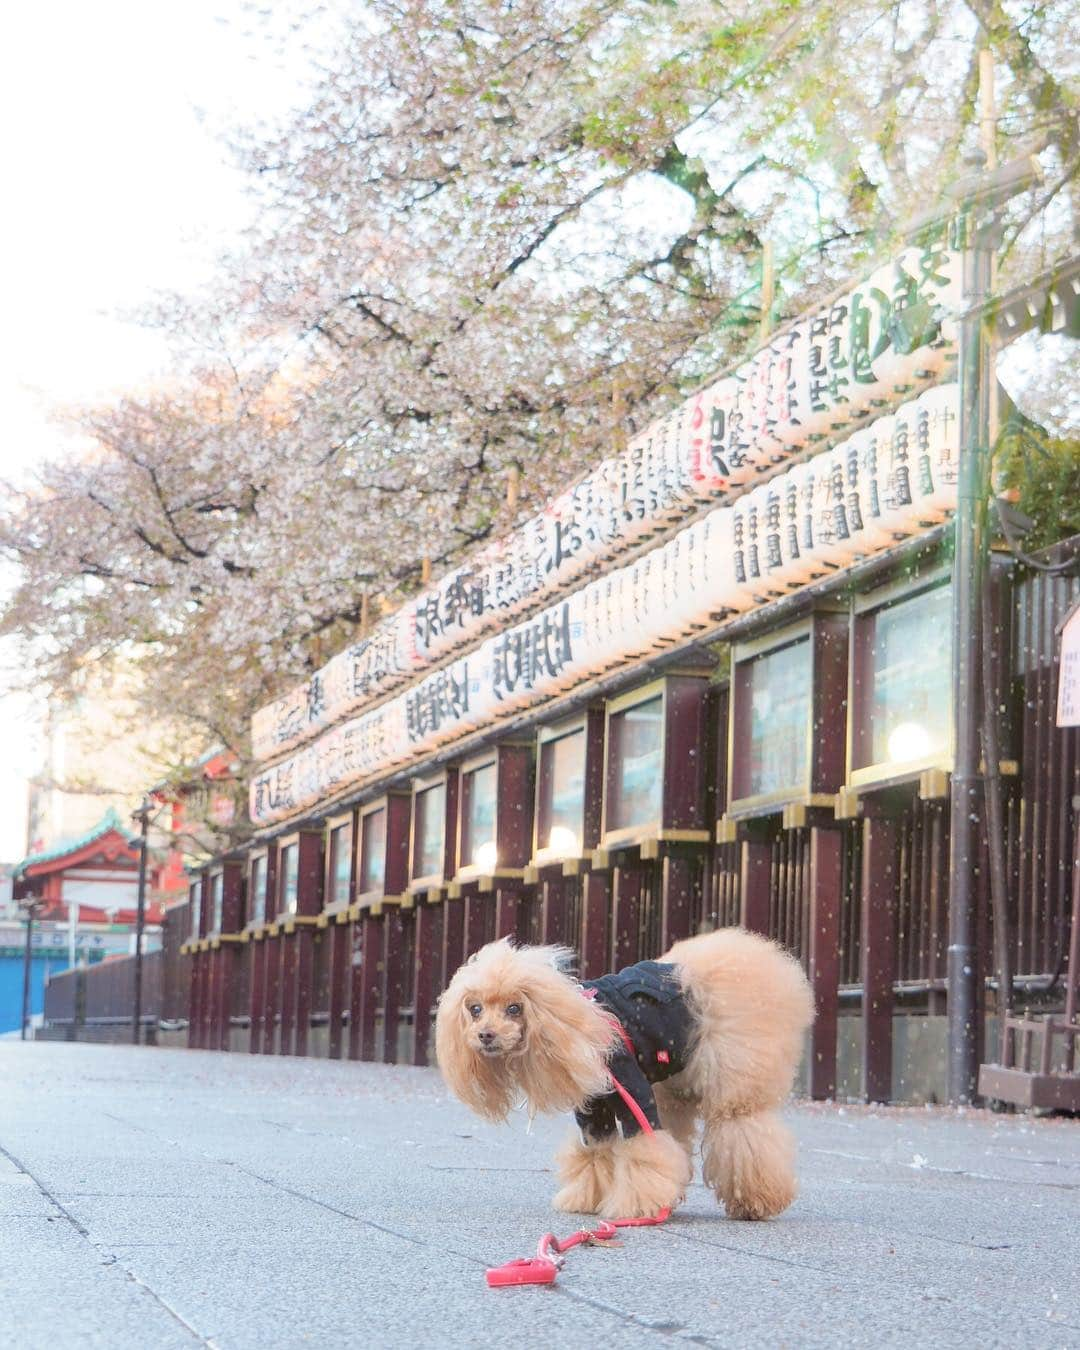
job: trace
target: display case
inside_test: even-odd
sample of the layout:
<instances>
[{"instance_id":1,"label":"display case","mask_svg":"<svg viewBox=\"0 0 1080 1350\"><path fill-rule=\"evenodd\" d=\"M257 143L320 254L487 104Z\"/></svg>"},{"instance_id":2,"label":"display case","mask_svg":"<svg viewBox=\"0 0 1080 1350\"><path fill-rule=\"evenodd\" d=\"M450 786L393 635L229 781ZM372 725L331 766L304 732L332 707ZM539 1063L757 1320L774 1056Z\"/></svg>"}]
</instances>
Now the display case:
<instances>
[{"instance_id":1,"label":"display case","mask_svg":"<svg viewBox=\"0 0 1080 1350\"><path fill-rule=\"evenodd\" d=\"M536 776L532 862L535 867L558 863L569 865L588 857L600 840L604 760L604 710L596 707L582 716L540 729L537 736L536 759Z\"/></svg>"},{"instance_id":2,"label":"display case","mask_svg":"<svg viewBox=\"0 0 1080 1350\"><path fill-rule=\"evenodd\" d=\"M503 742L495 745L461 764L458 770L457 868L455 880L459 883L488 878L520 878L528 860L532 838L533 780L533 747L531 742Z\"/></svg>"},{"instance_id":3,"label":"display case","mask_svg":"<svg viewBox=\"0 0 1080 1350\"><path fill-rule=\"evenodd\" d=\"M457 770L447 770L435 776L415 780L413 784L408 879L410 892L439 889L453 876L455 868L457 829Z\"/></svg>"},{"instance_id":4,"label":"display case","mask_svg":"<svg viewBox=\"0 0 1080 1350\"><path fill-rule=\"evenodd\" d=\"M848 618L845 612L823 611L767 637L733 647L729 714L727 778L728 791L727 820L788 812L791 824L802 824L805 809L830 807L843 780L846 724Z\"/></svg>"},{"instance_id":5,"label":"display case","mask_svg":"<svg viewBox=\"0 0 1080 1350\"><path fill-rule=\"evenodd\" d=\"M391 793L362 804L358 812L355 918L362 909L376 909L385 900L397 900L407 892L409 883L410 831L413 797L406 793Z\"/></svg>"},{"instance_id":6,"label":"display case","mask_svg":"<svg viewBox=\"0 0 1080 1350\"><path fill-rule=\"evenodd\" d=\"M852 618L847 783L857 790L907 781L934 770L949 773L953 759L952 642L952 591L947 572L940 572L880 589L857 598Z\"/></svg>"},{"instance_id":7,"label":"display case","mask_svg":"<svg viewBox=\"0 0 1080 1350\"><path fill-rule=\"evenodd\" d=\"M323 886L324 839L322 830L301 829L277 840L277 862L275 882L276 898L276 911L272 927L279 927L288 933L299 922L313 921L320 911Z\"/></svg>"},{"instance_id":8,"label":"display case","mask_svg":"<svg viewBox=\"0 0 1080 1350\"><path fill-rule=\"evenodd\" d=\"M206 875L206 934L213 938L238 934L243 925L243 865L237 857L222 860L218 865L211 867Z\"/></svg>"},{"instance_id":9,"label":"display case","mask_svg":"<svg viewBox=\"0 0 1080 1350\"><path fill-rule=\"evenodd\" d=\"M710 837L704 821L705 786L707 677L698 674L675 673L609 701L606 708L601 850L663 842L706 842Z\"/></svg>"},{"instance_id":10,"label":"display case","mask_svg":"<svg viewBox=\"0 0 1080 1350\"><path fill-rule=\"evenodd\" d=\"M261 930L267 919L267 902L273 886L272 850L268 848L261 848L250 854L248 864L248 904L247 929L254 931Z\"/></svg>"},{"instance_id":11,"label":"display case","mask_svg":"<svg viewBox=\"0 0 1080 1350\"><path fill-rule=\"evenodd\" d=\"M330 817L327 822L326 832L324 896L324 914L330 917L346 915L352 903L355 859L356 821L352 811Z\"/></svg>"}]
</instances>

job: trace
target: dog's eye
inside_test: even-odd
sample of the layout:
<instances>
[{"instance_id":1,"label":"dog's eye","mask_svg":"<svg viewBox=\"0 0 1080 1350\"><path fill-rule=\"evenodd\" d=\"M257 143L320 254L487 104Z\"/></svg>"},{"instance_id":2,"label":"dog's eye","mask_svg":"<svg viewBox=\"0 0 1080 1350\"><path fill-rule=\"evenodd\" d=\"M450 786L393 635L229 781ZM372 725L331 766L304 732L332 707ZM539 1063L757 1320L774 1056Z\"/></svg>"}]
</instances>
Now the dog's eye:
<instances>
[{"instance_id":1,"label":"dog's eye","mask_svg":"<svg viewBox=\"0 0 1080 1350\"><path fill-rule=\"evenodd\" d=\"M518 1003L512 1003L507 1006L505 1011L508 1016L515 1017L520 1016L522 1012L522 1006Z\"/></svg>"},{"instance_id":2,"label":"dog's eye","mask_svg":"<svg viewBox=\"0 0 1080 1350\"><path fill-rule=\"evenodd\" d=\"M477 1019L481 1015L482 1009L482 1005L478 1003L474 1003L469 1005L468 1006L468 1010L473 1019Z\"/></svg>"}]
</instances>

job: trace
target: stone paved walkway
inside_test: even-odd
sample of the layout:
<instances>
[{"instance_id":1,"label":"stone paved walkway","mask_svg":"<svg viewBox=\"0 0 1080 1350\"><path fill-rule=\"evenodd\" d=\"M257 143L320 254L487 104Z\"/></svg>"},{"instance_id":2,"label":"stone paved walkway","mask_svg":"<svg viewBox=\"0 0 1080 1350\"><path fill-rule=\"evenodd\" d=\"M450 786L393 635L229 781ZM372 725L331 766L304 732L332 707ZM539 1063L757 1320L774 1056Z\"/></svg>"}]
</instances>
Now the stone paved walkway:
<instances>
[{"instance_id":1,"label":"stone paved walkway","mask_svg":"<svg viewBox=\"0 0 1080 1350\"><path fill-rule=\"evenodd\" d=\"M532 1251L541 1232L573 1227L549 1210L551 1151L569 1127L561 1120L489 1128L449 1100L436 1073L427 1070L105 1046L0 1042L0 1346L23 1350L282 1347L659 1347L684 1343L733 1347L876 1346L1080 1347L1080 1123L964 1112L797 1105L789 1110L801 1149L802 1194L789 1213L766 1225L729 1222L700 1183L667 1227L629 1233L620 1250L576 1249L554 1289L487 1290L484 1267Z\"/></svg>"}]
</instances>

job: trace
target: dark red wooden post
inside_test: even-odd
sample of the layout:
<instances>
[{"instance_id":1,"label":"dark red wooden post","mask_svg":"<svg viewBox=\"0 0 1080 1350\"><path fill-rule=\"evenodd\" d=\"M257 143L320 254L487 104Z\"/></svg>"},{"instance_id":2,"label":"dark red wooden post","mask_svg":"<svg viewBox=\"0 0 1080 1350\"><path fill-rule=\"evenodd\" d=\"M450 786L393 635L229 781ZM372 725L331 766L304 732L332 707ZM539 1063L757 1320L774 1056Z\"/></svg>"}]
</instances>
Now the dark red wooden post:
<instances>
[{"instance_id":1,"label":"dark red wooden post","mask_svg":"<svg viewBox=\"0 0 1080 1350\"><path fill-rule=\"evenodd\" d=\"M445 902L445 910L443 932L443 952L441 981L442 989L446 986L465 958L465 905L463 899L450 899Z\"/></svg>"},{"instance_id":2,"label":"dark red wooden post","mask_svg":"<svg viewBox=\"0 0 1080 1350\"><path fill-rule=\"evenodd\" d=\"M888 1102L892 1095L892 1039L893 987L895 964L895 922L897 891L897 823L886 816L867 816L863 824L861 943L862 947L862 1057L864 1098L871 1102Z\"/></svg>"},{"instance_id":3,"label":"dark red wooden post","mask_svg":"<svg viewBox=\"0 0 1080 1350\"><path fill-rule=\"evenodd\" d=\"M352 948L352 924L339 922L334 918L323 932L323 940L330 943L328 1055L331 1059L341 1058L345 1042L344 1015L348 1007L350 963Z\"/></svg>"},{"instance_id":4,"label":"dark red wooden post","mask_svg":"<svg viewBox=\"0 0 1080 1350\"><path fill-rule=\"evenodd\" d=\"M567 932L567 882L562 876L546 873L540 885L541 926L541 941L546 944L575 944L577 936Z\"/></svg>"},{"instance_id":5,"label":"dark red wooden post","mask_svg":"<svg viewBox=\"0 0 1080 1350\"><path fill-rule=\"evenodd\" d=\"M294 940L295 934L287 936L283 933L276 941L280 971L279 996L279 1038L277 1050L280 1055L291 1055L294 1051L294 1039L296 1020L297 980L297 946Z\"/></svg>"},{"instance_id":6,"label":"dark red wooden post","mask_svg":"<svg viewBox=\"0 0 1080 1350\"><path fill-rule=\"evenodd\" d=\"M463 899L465 935L465 957L471 956L485 944L487 932L487 917L494 898L490 894L480 895L476 882L465 887Z\"/></svg>"},{"instance_id":7,"label":"dark red wooden post","mask_svg":"<svg viewBox=\"0 0 1080 1350\"><path fill-rule=\"evenodd\" d=\"M811 1034L809 1089L811 1098L818 1100L834 1098L836 1091L838 1009L838 990L840 967L840 915L841 905L843 834L840 829L814 826L810 832L809 934L808 975L814 994L816 1015Z\"/></svg>"},{"instance_id":8,"label":"dark red wooden post","mask_svg":"<svg viewBox=\"0 0 1080 1350\"><path fill-rule=\"evenodd\" d=\"M771 840L749 835L741 841L741 870L740 874L741 926L747 929L767 936L769 932L769 920L773 845Z\"/></svg>"},{"instance_id":9,"label":"dark red wooden post","mask_svg":"<svg viewBox=\"0 0 1080 1350\"><path fill-rule=\"evenodd\" d=\"M296 1003L293 1054L306 1056L313 1001L314 985L314 956L315 930L308 926L301 926L292 936L296 974Z\"/></svg>"},{"instance_id":10,"label":"dark red wooden post","mask_svg":"<svg viewBox=\"0 0 1080 1350\"><path fill-rule=\"evenodd\" d=\"M267 941L250 939L251 949L251 976L249 1012L250 1018L249 1053L261 1053L263 1048L263 1026L266 1004L266 961Z\"/></svg>"},{"instance_id":11,"label":"dark red wooden post","mask_svg":"<svg viewBox=\"0 0 1080 1350\"><path fill-rule=\"evenodd\" d=\"M376 1024L382 984L383 919L366 910L356 925L360 933L360 965L353 970L352 995L350 1018L350 1058L371 1061L376 1058Z\"/></svg>"},{"instance_id":12,"label":"dark red wooden post","mask_svg":"<svg viewBox=\"0 0 1080 1350\"><path fill-rule=\"evenodd\" d=\"M708 677L699 674L682 673L669 675L665 681L665 701L664 774L662 815L665 829L698 830L705 826L708 729Z\"/></svg>"},{"instance_id":13,"label":"dark red wooden post","mask_svg":"<svg viewBox=\"0 0 1080 1350\"><path fill-rule=\"evenodd\" d=\"M607 972L610 947L608 932L609 916L612 910L610 879L607 873L589 871L582 879L582 928L580 939L581 973L583 978L595 978Z\"/></svg>"},{"instance_id":14,"label":"dark red wooden post","mask_svg":"<svg viewBox=\"0 0 1080 1350\"><path fill-rule=\"evenodd\" d=\"M268 937L263 941L266 993L265 1012L263 1028L263 1054L275 1054L281 1012L282 988L282 951L283 943L281 937Z\"/></svg>"},{"instance_id":15,"label":"dark red wooden post","mask_svg":"<svg viewBox=\"0 0 1080 1350\"><path fill-rule=\"evenodd\" d=\"M188 1033L188 1048L198 1048L199 1042L199 957L198 951L192 951L189 956L190 967Z\"/></svg>"},{"instance_id":16,"label":"dark red wooden post","mask_svg":"<svg viewBox=\"0 0 1080 1350\"><path fill-rule=\"evenodd\" d=\"M383 922L383 1018L384 1036L382 1062L391 1064L398 1063L398 1035L405 977L403 957L403 918L400 905L388 906Z\"/></svg>"},{"instance_id":17,"label":"dark red wooden post","mask_svg":"<svg viewBox=\"0 0 1080 1350\"><path fill-rule=\"evenodd\" d=\"M219 943L212 946L208 956L210 973L209 1028L208 1048L219 1051L226 1049L226 1008L225 1003L226 981L226 953Z\"/></svg>"},{"instance_id":18,"label":"dark red wooden post","mask_svg":"<svg viewBox=\"0 0 1080 1350\"><path fill-rule=\"evenodd\" d=\"M638 957L638 925L640 905L641 874L639 869L621 865L613 869L612 884L611 963L609 969L618 970L637 961Z\"/></svg>"},{"instance_id":19,"label":"dark red wooden post","mask_svg":"<svg viewBox=\"0 0 1080 1350\"><path fill-rule=\"evenodd\" d=\"M668 855L663 858L661 879L662 887L661 947L664 952L675 942L690 936L694 893L695 867L689 858Z\"/></svg>"},{"instance_id":20,"label":"dark red wooden post","mask_svg":"<svg viewBox=\"0 0 1080 1350\"><path fill-rule=\"evenodd\" d=\"M432 904L418 903L416 910L414 1001L414 1020L412 1032L411 1062L416 1065L428 1064L432 1012L441 989L442 955L446 902Z\"/></svg>"},{"instance_id":21,"label":"dark red wooden post","mask_svg":"<svg viewBox=\"0 0 1080 1350\"><path fill-rule=\"evenodd\" d=\"M514 879L505 879L497 881L495 889L495 938L507 937L520 942L525 900L522 884Z\"/></svg>"}]
</instances>

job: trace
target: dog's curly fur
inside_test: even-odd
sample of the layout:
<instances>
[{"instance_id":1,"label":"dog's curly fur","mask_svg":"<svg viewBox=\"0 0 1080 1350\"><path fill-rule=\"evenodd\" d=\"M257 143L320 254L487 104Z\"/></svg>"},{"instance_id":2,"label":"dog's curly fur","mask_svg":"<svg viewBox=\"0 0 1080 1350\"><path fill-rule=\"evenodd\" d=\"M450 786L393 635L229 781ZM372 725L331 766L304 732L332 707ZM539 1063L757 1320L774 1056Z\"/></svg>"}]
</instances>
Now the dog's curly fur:
<instances>
[{"instance_id":1,"label":"dog's curly fur","mask_svg":"<svg viewBox=\"0 0 1080 1350\"><path fill-rule=\"evenodd\" d=\"M686 1069L654 1087L662 1128L659 1132L596 1142L570 1140L557 1157L561 1186L554 1202L557 1209L616 1217L647 1216L680 1202L690 1179L697 1121L702 1122L703 1176L732 1218L762 1219L781 1213L795 1197L794 1140L775 1112L790 1091L813 1010L812 994L798 963L773 942L735 927L677 943L660 960L674 964L694 1020L694 1037ZM484 947L457 971L438 1004L435 1044L440 1067L453 1093L482 1116L498 1121L522 1098L531 1113L570 1111L611 1089L606 1060L618 1033L601 1008L581 995L579 984L564 972L572 953L556 947L517 947L504 939Z\"/></svg>"}]
</instances>

